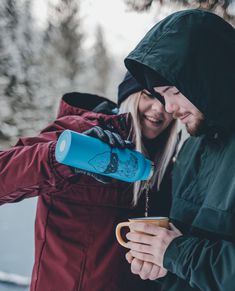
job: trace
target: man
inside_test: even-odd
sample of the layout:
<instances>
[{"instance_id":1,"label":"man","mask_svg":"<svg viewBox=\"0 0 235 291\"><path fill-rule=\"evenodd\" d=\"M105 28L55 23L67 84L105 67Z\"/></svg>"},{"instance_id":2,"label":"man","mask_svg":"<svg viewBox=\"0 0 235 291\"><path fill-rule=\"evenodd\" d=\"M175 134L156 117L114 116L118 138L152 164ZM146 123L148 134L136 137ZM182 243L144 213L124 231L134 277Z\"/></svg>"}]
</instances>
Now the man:
<instances>
[{"instance_id":1,"label":"man","mask_svg":"<svg viewBox=\"0 0 235 291\"><path fill-rule=\"evenodd\" d=\"M219 17L206 11L196 9L178 12L169 16L154 26L125 60L126 67L138 81L164 103L167 112L171 113L183 123L191 136L183 146L176 160L173 175L172 206L169 215L172 223L169 230L152 225L138 224L132 224L130 233L127 234L130 250L125 257L131 265L132 272L140 275L142 279L162 279L162 290L177 291L201 290L206 291L230 291L235 290L235 182L235 116L234 112L235 104L235 33L234 28Z\"/></svg>"}]
</instances>

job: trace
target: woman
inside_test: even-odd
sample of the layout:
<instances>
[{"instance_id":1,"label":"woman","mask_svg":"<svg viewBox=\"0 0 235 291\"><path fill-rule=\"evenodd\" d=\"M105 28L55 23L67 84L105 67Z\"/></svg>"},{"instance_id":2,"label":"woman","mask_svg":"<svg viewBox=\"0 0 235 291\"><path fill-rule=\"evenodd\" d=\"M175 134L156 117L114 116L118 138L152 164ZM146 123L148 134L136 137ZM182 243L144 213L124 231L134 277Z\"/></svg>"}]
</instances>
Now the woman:
<instances>
[{"instance_id":1,"label":"woman","mask_svg":"<svg viewBox=\"0 0 235 291\"><path fill-rule=\"evenodd\" d=\"M123 81L119 86L118 99L119 113L126 113L130 112L133 120L129 134L129 138L133 141L136 146L136 150L142 152L147 157L156 163L156 170L151 181L145 182L136 182L134 186L135 190L133 200L134 204L136 204L141 194L146 187L146 185L152 188L155 186L154 192L160 189L160 186L163 181L163 177L171 160L175 150L177 135L177 123L173 119L172 115L166 112L163 105L152 95L148 91L141 88L141 87L128 71ZM166 196L162 197L167 204L163 205L158 209L158 203L151 203L155 212L159 215L168 215L169 201Z\"/></svg>"},{"instance_id":2,"label":"woman","mask_svg":"<svg viewBox=\"0 0 235 291\"><path fill-rule=\"evenodd\" d=\"M0 153L0 203L17 202L27 197L38 196L38 201L35 228L35 260L32 276L31 291L72 291L76 290L89 291L104 291L157 290L156 282L142 280L130 272L128 264L124 257L125 250L116 242L114 230L117 223L130 217L143 216L146 211L151 215L167 215L169 205L165 205L164 198L170 191L166 191L166 184L169 188L169 175L163 177L170 165L176 142L176 127L171 115L165 112L162 105L138 84L131 76L127 75L119 88L118 102L120 106L120 112L132 112L113 115L114 103L96 95L77 93L65 94L61 102L57 119L46 128L36 137L20 139L15 147ZM106 184L100 182L106 179L92 174L87 175L83 172L57 163L55 159L55 147L58 136L66 129L82 132L95 136L117 146L125 146L125 140L131 140L136 143L136 149L142 151L157 163L156 171L151 182L151 187L159 189L154 194L145 192L145 183L135 183L133 190L132 184L111 179ZM148 201L158 200L155 210L148 207Z\"/></svg>"}]
</instances>

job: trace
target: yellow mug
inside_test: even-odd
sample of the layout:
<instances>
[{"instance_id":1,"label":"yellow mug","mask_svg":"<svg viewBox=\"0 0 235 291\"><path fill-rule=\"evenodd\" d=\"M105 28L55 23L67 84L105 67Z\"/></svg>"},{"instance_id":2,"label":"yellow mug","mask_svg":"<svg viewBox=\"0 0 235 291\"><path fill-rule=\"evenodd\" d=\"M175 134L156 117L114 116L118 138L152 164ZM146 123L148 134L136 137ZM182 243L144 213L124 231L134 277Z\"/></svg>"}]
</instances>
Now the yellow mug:
<instances>
[{"instance_id":1,"label":"yellow mug","mask_svg":"<svg viewBox=\"0 0 235 291\"><path fill-rule=\"evenodd\" d=\"M161 227L169 229L169 218L167 217L142 217L138 218L133 218L129 219L129 221L119 223L116 227L116 237L119 244L128 249L127 244L123 239L121 233L121 229L124 227L129 227L130 224L134 222L143 222L149 224L154 224Z\"/></svg>"}]
</instances>

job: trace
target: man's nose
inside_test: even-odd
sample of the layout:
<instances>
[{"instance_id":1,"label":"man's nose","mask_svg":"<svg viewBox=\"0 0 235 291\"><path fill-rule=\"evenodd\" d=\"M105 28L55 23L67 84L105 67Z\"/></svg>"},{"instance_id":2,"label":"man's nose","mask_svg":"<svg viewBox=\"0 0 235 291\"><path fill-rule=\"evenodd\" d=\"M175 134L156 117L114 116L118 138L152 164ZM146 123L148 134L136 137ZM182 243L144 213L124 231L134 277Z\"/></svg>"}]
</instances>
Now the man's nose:
<instances>
[{"instance_id":1,"label":"man's nose","mask_svg":"<svg viewBox=\"0 0 235 291\"><path fill-rule=\"evenodd\" d=\"M165 100L165 108L166 112L171 113L171 114L177 111L178 109L179 111L179 106L175 103L174 102L170 102L167 100Z\"/></svg>"}]
</instances>

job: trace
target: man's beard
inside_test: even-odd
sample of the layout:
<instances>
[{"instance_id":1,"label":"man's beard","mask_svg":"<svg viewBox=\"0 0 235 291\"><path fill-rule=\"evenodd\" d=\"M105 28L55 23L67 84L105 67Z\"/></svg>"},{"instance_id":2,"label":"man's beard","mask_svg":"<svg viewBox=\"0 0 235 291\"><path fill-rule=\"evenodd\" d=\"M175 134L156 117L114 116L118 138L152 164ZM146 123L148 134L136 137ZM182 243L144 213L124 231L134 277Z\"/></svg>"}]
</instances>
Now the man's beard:
<instances>
[{"instance_id":1,"label":"man's beard","mask_svg":"<svg viewBox=\"0 0 235 291\"><path fill-rule=\"evenodd\" d=\"M204 133L206 128L206 124L204 119L199 119L195 124L194 123L192 127L190 127L190 126L186 124L186 127L187 131L190 135L191 136L199 136Z\"/></svg>"}]
</instances>

